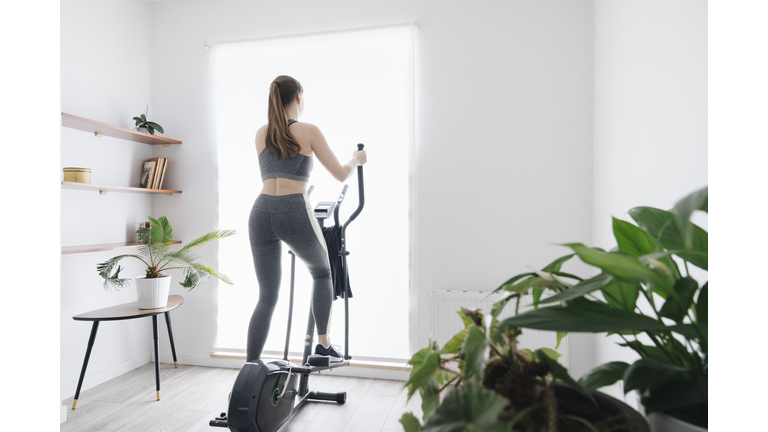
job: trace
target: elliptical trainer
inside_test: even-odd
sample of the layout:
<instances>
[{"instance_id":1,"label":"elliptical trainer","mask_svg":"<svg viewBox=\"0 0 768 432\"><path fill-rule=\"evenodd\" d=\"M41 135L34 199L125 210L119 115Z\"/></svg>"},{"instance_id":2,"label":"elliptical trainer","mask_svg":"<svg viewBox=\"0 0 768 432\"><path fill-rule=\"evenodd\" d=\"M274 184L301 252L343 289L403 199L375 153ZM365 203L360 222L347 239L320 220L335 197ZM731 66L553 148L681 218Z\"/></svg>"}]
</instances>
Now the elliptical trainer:
<instances>
[{"instance_id":1,"label":"elliptical trainer","mask_svg":"<svg viewBox=\"0 0 768 432\"><path fill-rule=\"evenodd\" d=\"M348 304L349 292L346 241L346 229L351 222L357 218L364 206L364 189L363 166L357 166L359 201L358 207L344 224L340 226L339 211L349 185L344 185L341 193L335 202L321 202L314 208L314 215L322 227L325 221L333 214L335 224L340 227L340 250L337 251L342 263L341 271L335 275L341 280L344 288L345 322L345 340L343 361L331 363L329 358L311 355L315 330L315 320L310 307L301 366L288 361L288 353L292 320L294 289L295 255L291 250L291 275L288 326L283 359L265 363L260 360L245 363L236 379L229 397L228 411L210 422L209 426L227 428L233 432L276 432L306 403L312 401L328 401L342 404L346 402L346 392L330 393L309 390L309 374L350 365L349 344L349 311ZM358 152L363 150L364 144L357 144ZM312 193L312 186L307 193Z\"/></svg>"}]
</instances>

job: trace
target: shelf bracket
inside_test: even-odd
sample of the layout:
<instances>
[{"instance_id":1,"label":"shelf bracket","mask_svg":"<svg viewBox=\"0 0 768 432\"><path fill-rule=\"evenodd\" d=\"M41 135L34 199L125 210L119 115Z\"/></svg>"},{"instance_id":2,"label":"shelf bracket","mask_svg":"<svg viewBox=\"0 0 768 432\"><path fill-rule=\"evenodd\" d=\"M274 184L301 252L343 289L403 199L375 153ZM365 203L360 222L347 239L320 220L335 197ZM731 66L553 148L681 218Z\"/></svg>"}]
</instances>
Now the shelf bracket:
<instances>
[{"instance_id":1,"label":"shelf bracket","mask_svg":"<svg viewBox=\"0 0 768 432\"><path fill-rule=\"evenodd\" d=\"M163 145L162 143L163 147L170 147L170 144L168 143L164 143Z\"/></svg>"},{"instance_id":2,"label":"shelf bracket","mask_svg":"<svg viewBox=\"0 0 768 432\"><path fill-rule=\"evenodd\" d=\"M94 133L95 137L99 138L103 137L103 133L96 131Z\"/></svg>"},{"instance_id":3,"label":"shelf bracket","mask_svg":"<svg viewBox=\"0 0 768 432\"><path fill-rule=\"evenodd\" d=\"M100 195L106 195L108 192L108 190L100 189L99 192Z\"/></svg>"},{"instance_id":4,"label":"shelf bracket","mask_svg":"<svg viewBox=\"0 0 768 432\"><path fill-rule=\"evenodd\" d=\"M167 193L164 195L168 196L172 196L174 194L170 193Z\"/></svg>"}]
</instances>

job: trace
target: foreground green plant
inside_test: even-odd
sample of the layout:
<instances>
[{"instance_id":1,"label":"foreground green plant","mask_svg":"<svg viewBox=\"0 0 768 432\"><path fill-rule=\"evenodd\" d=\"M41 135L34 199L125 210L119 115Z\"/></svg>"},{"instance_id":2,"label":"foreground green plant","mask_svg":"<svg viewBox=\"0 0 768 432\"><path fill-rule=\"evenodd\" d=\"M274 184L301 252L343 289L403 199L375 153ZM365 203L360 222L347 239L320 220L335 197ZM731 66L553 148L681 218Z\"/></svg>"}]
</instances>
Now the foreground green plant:
<instances>
[{"instance_id":1,"label":"foreground green plant","mask_svg":"<svg viewBox=\"0 0 768 432\"><path fill-rule=\"evenodd\" d=\"M436 342L414 354L409 362L413 367L406 385L409 399L418 391L421 397L424 424L412 413L405 413L400 420L406 432L488 431L493 432L505 432L514 430L530 432L605 431L618 431L627 430L628 419L621 415L605 418L591 424L581 413L566 412L557 403L557 390L563 388L559 380L583 393L586 405L595 406L591 393L569 376L567 371L557 360L560 354L548 348L518 350L519 329L502 324L494 317L486 317L479 311L463 309L458 313L466 328L458 333L440 349ZM596 409L587 413L595 416ZM442 401L440 395L446 393Z\"/></svg>"},{"instance_id":2,"label":"foreground green plant","mask_svg":"<svg viewBox=\"0 0 768 432\"><path fill-rule=\"evenodd\" d=\"M691 265L708 270L708 232L690 221L694 211L708 212L708 189L704 188L682 199L669 211L648 207L635 207L628 212L637 225L613 217L613 231L618 245L616 249L608 252L578 243L564 244L574 252L560 258L541 271L525 273L514 276L496 290L511 292L505 299L494 305L494 317L510 301L529 291L533 293L535 310L505 319L501 325L559 332L559 338L567 332L613 333L622 339L620 345L635 351L641 358L634 363L612 362L598 366L578 380L583 387L594 389L611 385L622 379L625 393L636 390L647 413L661 412L698 426L707 428L708 408L708 316L707 312L708 282L702 284L694 279L689 272ZM587 280L561 271L561 265L575 256L602 272ZM542 301L541 297L546 289L556 293Z\"/></svg>"},{"instance_id":3,"label":"foreground green plant","mask_svg":"<svg viewBox=\"0 0 768 432\"><path fill-rule=\"evenodd\" d=\"M131 278L120 278L119 274L123 267L114 268L121 259L130 257L138 259L146 265L146 278L156 278L163 277L162 271L176 269L182 270L185 276L180 285L190 290L198 286L202 281L214 276L228 284L234 284L226 276L211 267L200 264L196 262L200 257L195 253L197 249L214 240L231 236L236 232L232 230L213 231L192 241L175 252L170 252L170 246L173 239L173 230L165 215L157 219L149 217L151 223L150 228L141 228L136 231L136 238L148 238L147 245L139 245L138 254L126 254L117 256L97 265L97 270L104 279L104 290L113 288L117 290L130 286Z\"/></svg>"}]
</instances>

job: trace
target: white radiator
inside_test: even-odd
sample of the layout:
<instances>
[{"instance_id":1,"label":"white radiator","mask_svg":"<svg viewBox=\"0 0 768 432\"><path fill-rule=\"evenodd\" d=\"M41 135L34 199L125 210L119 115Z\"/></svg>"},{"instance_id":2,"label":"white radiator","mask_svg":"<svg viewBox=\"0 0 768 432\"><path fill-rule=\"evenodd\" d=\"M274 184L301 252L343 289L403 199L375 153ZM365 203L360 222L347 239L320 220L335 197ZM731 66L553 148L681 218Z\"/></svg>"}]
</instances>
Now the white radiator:
<instances>
[{"instance_id":1,"label":"white radiator","mask_svg":"<svg viewBox=\"0 0 768 432\"><path fill-rule=\"evenodd\" d=\"M437 341L441 348L454 335L463 329L464 325L457 312L463 307L470 309L479 309L486 315L490 314L493 304L503 299L511 293L505 292L493 293L489 291L434 290L432 294L433 315L432 330L432 339ZM522 329L522 334L519 339L519 349L528 348L532 350L544 347L550 348L554 350L557 344L557 337L555 332L526 329ZM556 351L562 355L559 360L566 368L568 367L567 356L568 337L564 337ZM498 317L499 321L514 315L516 299L508 303ZM529 293L522 298L519 311L521 313L532 309L532 297Z\"/></svg>"}]
</instances>

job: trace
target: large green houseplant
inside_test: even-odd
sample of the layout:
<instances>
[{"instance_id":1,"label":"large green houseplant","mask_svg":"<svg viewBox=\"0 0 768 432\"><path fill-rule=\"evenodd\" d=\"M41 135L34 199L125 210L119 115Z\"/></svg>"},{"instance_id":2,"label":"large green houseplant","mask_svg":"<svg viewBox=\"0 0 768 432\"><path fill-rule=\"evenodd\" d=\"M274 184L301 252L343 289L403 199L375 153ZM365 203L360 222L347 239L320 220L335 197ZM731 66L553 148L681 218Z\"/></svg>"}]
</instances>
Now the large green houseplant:
<instances>
[{"instance_id":1,"label":"large green houseplant","mask_svg":"<svg viewBox=\"0 0 768 432\"><path fill-rule=\"evenodd\" d=\"M647 432L649 427L640 414L622 402L611 397L585 388L568 375L567 371L557 360L560 355L551 349L541 348L534 351L519 348L517 339L522 332L517 328L502 324L493 315L486 316L480 311L463 308L458 313L466 326L441 348L435 342L414 354L409 362L413 367L406 385L409 399L418 391L421 397L424 423L412 413L405 413L400 420L406 432L464 432L477 431L500 432Z\"/></svg>"},{"instance_id":2,"label":"large green houseplant","mask_svg":"<svg viewBox=\"0 0 768 432\"><path fill-rule=\"evenodd\" d=\"M154 295L162 305L163 292L158 293L154 291L163 290L166 302L170 285L170 276L162 273L167 270L181 270L185 278L178 284L190 290L198 286L202 281L214 276L228 284L233 284L226 276L213 268L196 262L200 257L196 254L196 250L211 241L231 236L236 232L232 230L219 230L211 232L193 240L178 250L171 252L170 247L173 237L173 229L165 215L157 219L150 217L150 228L139 228L136 232L136 239L145 239L146 243L140 242L138 246L138 254L125 254L114 257L97 265L97 270L104 280L104 288L108 290L113 288L117 290L130 286L131 278L120 278L122 267L117 263L125 258L136 258L146 265L145 276L139 276L135 278L139 292L139 308L150 309L141 297L144 290L149 295ZM142 284L155 283L143 290Z\"/></svg>"},{"instance_id":3,"label":"large green houseplant","mask_svg":"<svg viewBox=\"0 0 768 432\"><path fill-rule=\"evenodd\" d=\"M641 358L631 364L616 361L601 365L584 375L579 381L582 386L594 389L613 384L622 379L624 392L636 390L647 414L659 413L702 428L707 428L708 406L708 373L707 314L708 282L695 280L690 271L692 266L708 270L708 233L690 220L695 211L708 212L708 188L703 188L683 198L669 211L648 207L635 207L628 212L637 225L613 217L613 230L618 246L614 250L606 251L576 243L566 244L574 253L562 257L542 271L518 274L497 289L511 293L494 307L497 312L508 302L531 290L536 309L503 320L500 325L560 332L585 332L614 334L622 339L620 345L635 351ZM574 256L601 271L596 276L586 279L560 272L560 266ZM554 291L554 295L541 300L544 290Z\"/></svg>"}]
</instances>

